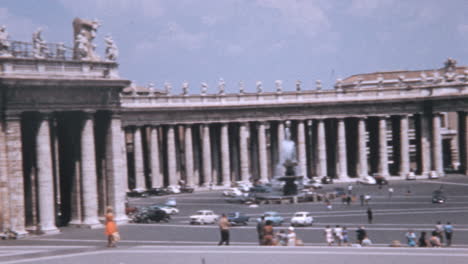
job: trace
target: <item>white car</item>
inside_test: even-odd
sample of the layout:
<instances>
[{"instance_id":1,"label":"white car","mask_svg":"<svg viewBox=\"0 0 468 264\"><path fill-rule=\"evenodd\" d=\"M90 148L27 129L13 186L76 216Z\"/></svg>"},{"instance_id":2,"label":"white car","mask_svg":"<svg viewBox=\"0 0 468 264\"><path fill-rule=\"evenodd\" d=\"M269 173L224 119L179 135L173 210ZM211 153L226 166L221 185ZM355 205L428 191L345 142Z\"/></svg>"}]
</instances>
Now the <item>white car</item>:
<instances>
[{"instance_id":1,"label":"white car","mask_svg":"<svg viewBox=\"0 0 468 264\"><path fill-rule=\"evenodd\" d=\"M313 223L313 218L309 212L296 212L293 216L291 220L291 225L294 226L303 226L312 225Z\"/></svg>"},{"instance_id":2,"label":"white car","mask_svg":"<svg viewBox=\"0 0 468 264\"><path fill-rule=\"evenodd\" d=\"M309 188L317 189L321 189L322 188L322 184L317 180L315 179L311 179L309 180L304 180L303 183L304 187Z\"/></svg>"},{"instance_id":3,"label":"white car","mask_svg":"<svg viewBox=\"0 0 468 264\"><path fill-rule=\"evenodd\" d=\"M243 193L240 189L236 188L230 188L228 189L223 191L223 195L228 197L232 197L241 196L243 195Z\"/></svg>"},{"instance_id":4,"label":"white car","mask_svg":"<svg viewBox=\"0 0 468 264\"><path fill-rule=\"evenodd\" d=\"M219 216L215 214L214 213L212 210L198 210L197 213L191 216L190 217L190 224L213 224L217 222L219 218Z\"/></svg>"},{"instance_id":5,"label":"white car","mask_svg":"<svg viewBox=\"0 0 468 264\"><path fill-rule=\"evenodd\" d=\"M180 186L168 186L167 189L169 193L173 194L177 194L181 193L180 188Z\"/></svg>"},{"instance_id":6,"label":"white car","mask_svg":"<svg viewBox=\"0 0 468 264\"><path fill-rule=\"evenodd\" d=\"M166 212L166 214L172 215L180 213L179 212L179 210L177 208L168 206L160 206L160 209Z\"/></svg>"},{"instance_id":7,"label":"white car","mask_svg":"<svg viewBox=\"0 0 468 264\"><path fill-rule=\"evenodd\" d=\"M377 184L376 179L374 177L370 176L366 176L363 178L361 178L357 180L357 183L369 185L373 185Z\"/></svg>"}]
</instances>

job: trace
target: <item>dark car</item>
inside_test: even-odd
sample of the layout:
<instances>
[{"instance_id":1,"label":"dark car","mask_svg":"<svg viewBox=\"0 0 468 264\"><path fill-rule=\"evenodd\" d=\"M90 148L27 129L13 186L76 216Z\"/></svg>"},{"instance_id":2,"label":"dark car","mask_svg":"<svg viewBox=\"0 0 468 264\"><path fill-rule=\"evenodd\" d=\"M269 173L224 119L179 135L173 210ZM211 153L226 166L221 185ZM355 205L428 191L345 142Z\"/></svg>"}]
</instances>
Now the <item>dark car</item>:
<instances>
[{"instance_id":1,"label":"dark car","mask_svg":"<svg viewBox=\"0 0 468 264\"><path fill-rule=\"evenodd\" d=\"M340 197L346 195L346 192L344 188L340 187L336 187L334 190L335 196Z\"/></svg>"},{"instance_id":2,"label":"dark car","mask_svg":"<svg viewBox=\"0 0 468 264\"><path fill-rule=\"evenodd\" d=\"M132 221L135 223L144 223L159 222L163 221L165 222L169 222L170 218L170 216L164 211L158 208L154 207L155 208L151 208L145 207L147 208L142 208L138 210L138 212L133 215Z\"/></svg>"},{"instance_id":3,"label":"dark car","mask_svg":"<svg viewBox=\"0 0 468 264\"><path fill-rule=\"evenodd\" d=\"M147 191L147 194L153 196L158 196L165 195L169 194L169 193L166 188L162 188L160 187L158 188L153 188Z\"/></svg>"},{"instance_id":4,"label":"dark car","mask_svg":"<svg viewBox=\"0 0 468 264\"><path fill-rule=\"evenodd\" d=\"M184 193L192 193L194 192L194 188L192 187L185 186L181 186L180 189L181 192Z\"/></svg>"},{"instance_id":5,"label":"dark car","mask_svg":"<svg viewBox=\"0 0 468 264\"><path fill-rule=\"evenodd\" d=\"M243 195L232 197L226 198L225 201L229 203L243 203L241 204L248 203L252 203L256 201L256 197L255 193L246 193Z\"/></svg>"},{"instance_id":6,"label":"dark car","mask_svg":"<svg viewBox=\"0 0 468 264\"><path fill-rule=\"evenodd\" d=\"M439 204L447 202L446 201L446 197L442 190L437 190L433 192L432 197L432 203L439 203Z\"/></svg>"},{"instance_id":7,"label":"dark car","mask_svg":"<svg viewBox=\"0 0 468 264\"><path fill-rule=\"evenodd\" d=\"M249 217L239 212L233 212L235 213L231 213L227 214L228 221L232 224L230 225L247 225L249 220Z\"/></svg>"},{"instance_id":8,"label":"dark car","mask_svg":"<svg viewBox=\"0 0 468 264\"><path fill-rule=\"evenodd\" d=\"M127 192L127 196L130 197L147 197L148 195L148 193L144 190L138 189L134 189L131 191Z\"/></svg>"},{"instance_id":9,"label":"dark car","mask_svg":"<svg viewBox=\"0 0 468 264\"><path fill-rule=\"evenodd\" d=\"M333 183L333 179L331 177L327 176L323 177L321 180L322 184L331 184Z\"/></svg>"},{"instance_id":10,"label":"dark car","mask_svg":"<svg viewBox=\"0 0 468 264\"><path fill-rule=\"evenodd\" d=\"M255 185L248 190L251 192L262 193L266 193L271 192L271 187L264 185Z\"/></svg>"},{"instance_id":11,"label":"dark car","mask_svg":"<svg viewBox=\"0 0 468 264\"><path fill-rule=\"evenodd\" d=\"M374 177L376 181L376 184L379 185L387 185L388 183L388 182L384 177L380 176L375 176L377 177Z\"/></svg>"}]
</instances>

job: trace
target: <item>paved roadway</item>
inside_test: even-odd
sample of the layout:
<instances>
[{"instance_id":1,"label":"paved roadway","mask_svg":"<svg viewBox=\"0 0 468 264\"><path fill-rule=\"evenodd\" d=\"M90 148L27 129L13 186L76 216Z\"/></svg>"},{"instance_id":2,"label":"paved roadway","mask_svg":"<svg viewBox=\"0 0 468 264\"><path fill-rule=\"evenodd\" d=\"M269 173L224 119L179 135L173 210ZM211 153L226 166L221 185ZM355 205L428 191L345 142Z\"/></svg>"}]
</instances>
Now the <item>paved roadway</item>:
<instances>
[{"instance_id":1,"label":"paved roadway","mask_svg":"<svg viewBox=\"0 0 468 264\"><path fill-rule=\"evenodd\" d=\"M191 194L175 195L180 213L172 218L171 223L151 224L130 224L119 227L123 240L119 242L119 247L110 249L104 247L106 242L101 229L91 230L71 228L63 228L61 234L55 235L32 237L15 241L0 241L0 263L155 263L160 258L166 263L240 263L283 263L291 259L296 263L304 263L312 259L326 263L407 263L465 263L468 256L468 177L452 175L441 180L431 181L400 181L390 182L395 191L391 200L388 196L387 186L380 190L375 186L354 186L353 194L369 193L373 196L370 205L374 213L374 224L367 224L366 206L362 207L358 202L350 206L342 205L340 200L333 201L333 210L328 211L323 203L309 203L274 205L261 205L255 209L246 205L225 203L220 191L202 192ZM294 248L278 247L258 247L254 220L264 212L275 210L287 219L283 227L275 227L275 230L286 228L293 213L297 211L311 211L316 223L311 227L296 228L296 233L304 242L306 246ZM387 245L393 240L405 241L404 234L410 227L419 235L420 231L433 231L436 221L452 221L455 231L452 247L439 249L391 248ZM188 216L201 209L213 209L217 214L241 211L252 217L248 226L232 227L231 232L231 247L213 247L219 239L219 232L216 225L193 226L188 224ZM346 225L350 231L350 238L355 241L355 228L361 225L365 226L375 246L368 248L344 247L326 247L323 236L324 225ZM431 192L442 185L448 197L447 204L431 204ZM134 205L162 204L169 196L164 197L136 198L129 200ZM324 192L339 186L346 188L347 184L324 185ZM406 195L409 187L412 195Z\"/></svg>"}]
</instances>

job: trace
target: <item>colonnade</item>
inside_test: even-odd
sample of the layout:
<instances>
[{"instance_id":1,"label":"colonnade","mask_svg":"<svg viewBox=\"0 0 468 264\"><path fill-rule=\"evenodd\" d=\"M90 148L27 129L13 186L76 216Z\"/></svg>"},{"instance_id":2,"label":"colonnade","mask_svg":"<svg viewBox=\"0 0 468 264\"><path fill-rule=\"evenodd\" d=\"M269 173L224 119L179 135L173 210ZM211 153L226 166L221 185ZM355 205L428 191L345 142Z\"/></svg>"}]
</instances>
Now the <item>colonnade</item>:
<instances>
[{"instance_id":1,"label":"colonnade","mask_svg":"<svg viewBox=\"0 0 468 264\"><path fill-rule=\"evenodd\" d=\"M281 155L281 143L284 138L285 120L277 121L266 121L205 123L201 124L167 124L136 126L129 126L126 130L133 148L129 158L134 159L134 168L129 168L130 186L143 189L178 185L181 180L190 186L229 186L236 181L250 181L259 180L267 183L273 176L283 174L282 167L277 165ZM296 120L290 120L297 152L298 174L309 178L330 176L340 181L347 181L372 175L386 178L395 177L405 177L412 171L419 175L428 176L432 170L440 176L444 175L443 155L451 155L443 152L441 129L441 114L437 113L370 116L316 118ZM463 135L463 125L466 120L466 113L460 113L460 135ZM460 140L461 158L466 151L466 140ZM416 136L410 139L410 130L415 130ZM466 164L466 157L462 165Z\"/></svg>"}]
</instances>

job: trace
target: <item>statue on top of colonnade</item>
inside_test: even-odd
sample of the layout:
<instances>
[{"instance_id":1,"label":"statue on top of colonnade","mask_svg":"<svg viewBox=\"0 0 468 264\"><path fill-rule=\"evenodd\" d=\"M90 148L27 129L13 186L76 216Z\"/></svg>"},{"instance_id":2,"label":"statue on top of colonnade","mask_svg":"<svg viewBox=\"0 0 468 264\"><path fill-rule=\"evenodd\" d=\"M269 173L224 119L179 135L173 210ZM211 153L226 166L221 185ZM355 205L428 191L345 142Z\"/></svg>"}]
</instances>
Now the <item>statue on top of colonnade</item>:
<instances>
[{"instance_id":1,"label":"statue on top of colonnade","mask_svg":"<svg viewBox=\"0 0 468 264\"><path fill-rule=\"evenodd\" d=\"M96 19L91 21L78 18L73 19L74 37L74 59L81 60L85 60L96 61L100 59L98 55L95 53L96 45L92 42L96 36L97 30L101 23Z\"/></svg>"},{"instance_id":2,"label":"statue on top of colonnade","mask_svg":"<svg viewBox=\"0 0 468 264\"><path fill-rule=\"evenodd\" d=\"M1 27L0 25L0 57L9 57L11 56L10 49L11 43L10 45L9 35L6 29L6 26L2 25Z\"/></svg>"}]
</instances>

